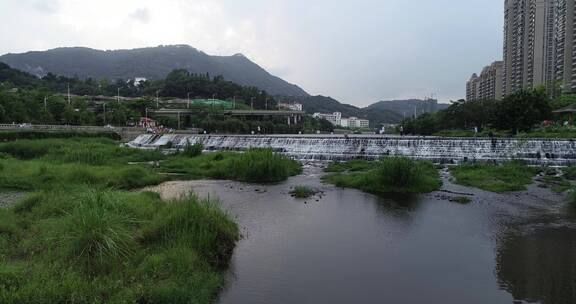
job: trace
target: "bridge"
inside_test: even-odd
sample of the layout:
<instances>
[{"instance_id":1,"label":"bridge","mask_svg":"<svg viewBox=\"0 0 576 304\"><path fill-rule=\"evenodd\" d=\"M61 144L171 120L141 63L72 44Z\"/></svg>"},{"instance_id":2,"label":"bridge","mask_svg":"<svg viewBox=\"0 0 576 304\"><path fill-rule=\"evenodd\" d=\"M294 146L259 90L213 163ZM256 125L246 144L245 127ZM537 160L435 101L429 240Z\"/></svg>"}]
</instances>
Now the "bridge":
<instances>
[{"instance_id":1,"label":"bridge","mask_svg":"<svg viewBox=\"0 0 576 304\"><path fill-rule=\"evenodd\" d=\"M145 133L145 129L133 127L114 127L92 126L81 126L59 125L43 125L21 124L0 124L0 131L27 132L38 132L51 133L66 132L89 133L95 134L96 133L114 133L119 134L123 141L129 141L135 138L140 134Z\"/></svg>"},{"instance_id":2,"label":"bridge","mask_svg":"<svg viewBox=\"0 0 576 304\"><path fill-rule=\"evenodd\" d=\"M246 118L251 117L286 117L288 125L295 124L301 121L306 114L306 112L302 111L286 111L264 110L224 110L216 112L225 116L244 117ZM190 109L168 109L165 108L161 109L148 109L148 113L153 114L159 116L178 116L176 117L199 114L198 110Z\"/></svg>"}]
</instances>

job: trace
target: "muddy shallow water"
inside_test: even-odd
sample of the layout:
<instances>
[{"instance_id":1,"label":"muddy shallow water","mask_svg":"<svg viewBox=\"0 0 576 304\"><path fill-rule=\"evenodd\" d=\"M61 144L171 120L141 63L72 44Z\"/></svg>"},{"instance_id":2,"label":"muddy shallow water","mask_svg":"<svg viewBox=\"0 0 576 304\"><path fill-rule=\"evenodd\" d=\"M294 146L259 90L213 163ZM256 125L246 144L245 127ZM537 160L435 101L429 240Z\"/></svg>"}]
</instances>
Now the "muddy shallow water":
<instances>
[{"instance_id":1,"label":"muddy shallow water","mask_svg":"<svg viewBox=\"0 0 576 304\"><path fill-rule=\"evenodd\" d=\"M529 191L500 195L455 185L449 182L447 172L443 173L445 181L442 191L420 196L402 196L380 197L349 189L340 189L320 183L321 167L306 166L305 173L280 184L263 186L226 181L193 181L171 182L152 188L166 198L176 197L192 190L202 196L218 197L224 209L236 218L244 237L235 249L226 285L218 299L218 303L447 303L576 303L576 217L563 203L564 197L533 185ZM292 186L307 185L323 190L322 194L307 200L295 199L288 194ZM450 202L449 197L460 196L452 193L471 193L472 203L465 205Z\"/></svg>"}]
</instances>

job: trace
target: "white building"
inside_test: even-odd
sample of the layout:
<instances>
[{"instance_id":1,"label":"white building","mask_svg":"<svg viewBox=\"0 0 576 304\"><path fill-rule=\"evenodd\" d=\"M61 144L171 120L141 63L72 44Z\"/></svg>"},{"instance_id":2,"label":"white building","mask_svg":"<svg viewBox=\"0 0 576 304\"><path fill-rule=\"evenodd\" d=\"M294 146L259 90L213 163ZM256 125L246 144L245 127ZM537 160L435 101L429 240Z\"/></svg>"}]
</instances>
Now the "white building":
<instances>
[{"instance_id":1,"label":"white building","mask_svg":"<svg viewBox=\"0 0 576 304\"><path fill-rule=\"evenodd\" d=\"M357 118L357 117L342 118L342 114L339 112L335 112L331 114L314 113L313 117L315 118L326 119L335 126L343 127L348 128L369 128L369 120Z\"/></svg>"},{"instance_id":2,"label":"white building","mask_svg":"<svg viewBox=\"0 0 576 304\"><path fill-rule=\"evenodd\" d=\"M325 119L327 120L335 126L341 126L342 114L339 112L335 112L331 114L316 113L312 116L315 118L321 119Z\"/></svg>"}]
</instances>

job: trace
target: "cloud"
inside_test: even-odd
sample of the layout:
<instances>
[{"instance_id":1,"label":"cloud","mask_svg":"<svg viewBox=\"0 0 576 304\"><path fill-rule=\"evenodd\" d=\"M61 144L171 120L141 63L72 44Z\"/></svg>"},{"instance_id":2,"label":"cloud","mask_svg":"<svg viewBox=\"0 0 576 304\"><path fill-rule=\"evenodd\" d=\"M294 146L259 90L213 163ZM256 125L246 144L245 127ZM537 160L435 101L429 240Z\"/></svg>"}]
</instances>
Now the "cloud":
<instances>
[{"instance_id":1,"label":"cloud","mask_svg":"<svg viewBox=\"0 0 576 304\"><path fill-rule=\"evenodd\" d=\"M465 93L465 82L473 72L479 72L483 66L501 58L503 17L501 0L469 0L465 1L445 0L367 0L345 1L321 0L125 0L0 0L0 18L6 26L0 26L0 53L40 50L64 46L83 46L101 49L121 49L173 44L188 44L209 54L226 55L241 53L273 73L301 86L310 93L328 95L345 102L365 105L378 100L402 97L419 97L435 93L443 100L463 97Z\"/></svg>"},{"instance_id":2,"label":"cloud","mask_svg":"<svg viewBox=\"0 0 576 304\"><path fill-rule=\"evenodd\" d=\"M57 0L31 0L33 7L39 11L49 13L55 13L59 8L59 1Z\"/></svg>"},{"instance_id":3,"label":"cloud","mask_svg":"<svg viewBox=\"0 0 576 304\"><path fill-rule=\"evenodd\" d=\"M151 18L149 10L146 8L140 8L136 10L130 15L130 18L145 24L149 23Z\"/></svg>"}]
</instances>

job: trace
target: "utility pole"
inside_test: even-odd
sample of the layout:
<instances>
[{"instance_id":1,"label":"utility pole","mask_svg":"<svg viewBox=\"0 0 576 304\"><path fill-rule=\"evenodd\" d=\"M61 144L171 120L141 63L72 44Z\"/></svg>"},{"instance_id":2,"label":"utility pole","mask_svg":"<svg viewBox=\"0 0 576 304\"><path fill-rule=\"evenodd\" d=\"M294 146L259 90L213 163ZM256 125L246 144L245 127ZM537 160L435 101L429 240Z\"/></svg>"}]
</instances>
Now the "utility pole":
<instances>
[{"instance_id":1,"label":"utility pole","mask_svg":"<svg viewBox=\"0 0 576 304\"><path fill-rule=\"evenodd\" d=\"M251 100L251 109L254 110L254 97L252 97Z\"/></svg>"},{"instance_id":2,"label":"utility pole","mask_svg":"<svg viewBox=\"0 0 576 304\"><path fill-rule=\"evenodd\" d=\"M117 101L119 104L120 100L120 89L118 86L117 91Z\"/></svg>"},{"instance_id":3,"label":"utility pole","mask_svg":"<svg viewBox=\"0 0 576 304\"><path fill-rule=\"evenodd\" d=\"M265 110L268 110L268 97L266 97L265 104Z\"/></svg>"},{"instance_id":4,"label":"utility pole","mask_svg":"<svg viewBox=\"0 0 576 304\"><path fill-rule=\"evenodd\" d=\"M190 107L190 96L191 92L188 92L187 95L187 109L191 108Z\"/></svg>"},{"instance_id":5,"label":"utility pole","mask_svg":"<svg viewBox=\"0 0 576 304\"><path fill-rule=\"evenodd\" d=\"M181 120L180 111L178 111L178 130L180 130Z\"/></svg>"},{"instance_id":6,"label":"utility pole","mask_svg":"<svg viewBox=\"0 0 576 304\"><path fill-rule=\"evenodd\" d=\"M47 111L47 97L44 97L44 110Z\"/></svg>"},{"instance_id":7,"label":"utility pole","mask_svg":"<svg viewBox=\"0 0 576 304\"><path fill-rule=\"evenodd\" d=\"M236 96L234 96L233 99L233 108L235 111L236 107Z\"/></svg>"},{"instance_id":8,"label":"utility pole","mask_svg":"<svg viewBox=\"0 0 576 304\"><path fill-rule=\"evenodd\" d=\"M68 105L71 105L71 101L70 90L69 82L67 85L68 101Z\"/></svg>"},{"instance_id":9,"label":"utility pole","mask_svg":"<svg viewBox=\"0 0 576 304\"><path fill-rule=\"evenodd\" d=\"M106 104L107 103L103 102L103 117L104 125L106 125Z\"/></svg>"}]
</instances>

